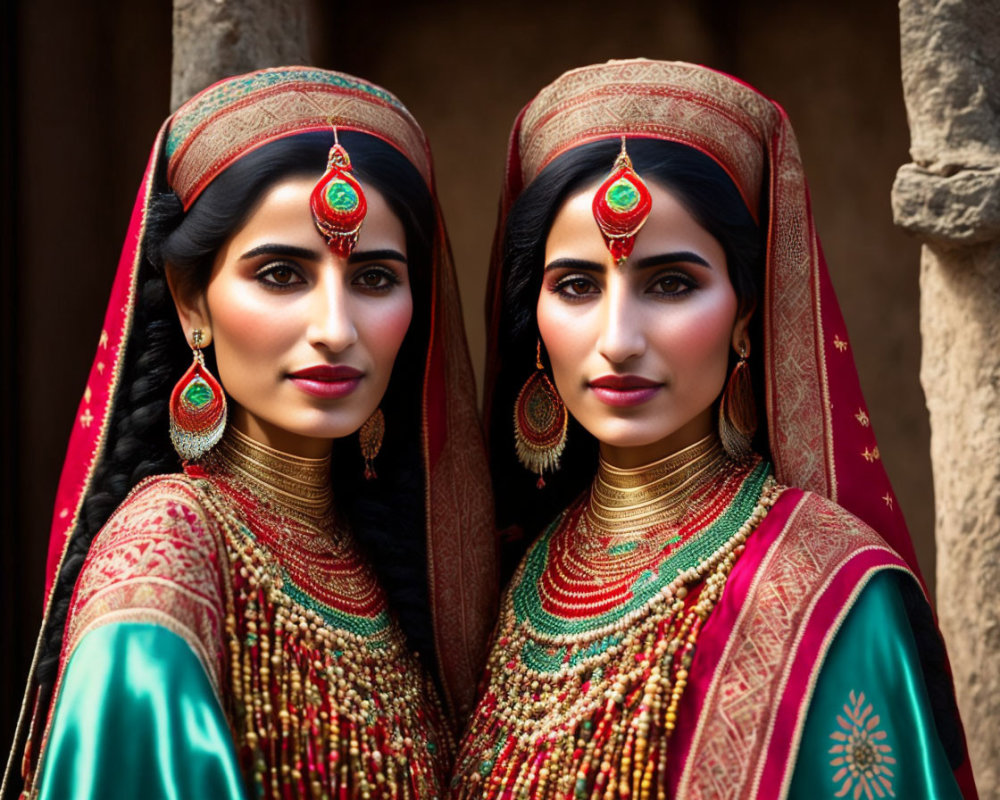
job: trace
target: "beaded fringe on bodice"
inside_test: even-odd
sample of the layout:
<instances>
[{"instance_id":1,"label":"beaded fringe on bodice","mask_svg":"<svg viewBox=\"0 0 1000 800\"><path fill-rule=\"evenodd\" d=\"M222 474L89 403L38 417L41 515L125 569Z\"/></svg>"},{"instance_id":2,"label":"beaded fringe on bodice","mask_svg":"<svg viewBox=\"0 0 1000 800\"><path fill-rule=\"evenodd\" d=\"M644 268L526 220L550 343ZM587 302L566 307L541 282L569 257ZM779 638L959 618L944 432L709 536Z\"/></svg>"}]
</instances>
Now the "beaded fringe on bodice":
<instances>
[{"instance_id":1,"label":"beaded fringe on bodice","mask_svg":"<svg viewBox=\"0 0 1000 800\"><path fill-rule=\"evenodd\" d=\"M565 512L529 550L505 597L493 650L488 662L485 689L459 753L452 789L456 797L605 799L665 797L668 746L700 629L721 595L727 577L749 536L779 493L766 462L737 464L727 459L714 435L661 461L636 470L617 469L602 463L590 494Z\"/></svg>"},{"instance_id":2,"label":"beaded fringe on bodice","mask_svg":"<svg viewBox=\"0 0 1000 800\"><path fill-rule=\"evenodd\" d=\"M328 459L301 459L270 450L232 429L208 458L187 470L202 489L208 510L220 524L230 562L231 583L227 600L228 665L232 705L230 711L243 771L252 778L258 797L440 798L452 746L433 684L389 612L384 593L350 533L334 514Z\"/></svg>"}]
</instances>

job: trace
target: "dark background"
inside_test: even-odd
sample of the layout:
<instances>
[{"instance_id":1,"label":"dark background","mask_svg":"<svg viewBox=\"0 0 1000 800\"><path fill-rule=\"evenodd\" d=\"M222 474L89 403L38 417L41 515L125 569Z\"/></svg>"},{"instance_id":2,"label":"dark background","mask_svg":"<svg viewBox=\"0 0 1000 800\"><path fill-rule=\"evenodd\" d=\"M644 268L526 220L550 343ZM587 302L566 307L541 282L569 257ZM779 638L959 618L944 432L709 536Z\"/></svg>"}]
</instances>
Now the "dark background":
<instances>
[{"instance_id":1,"label":"dark background","mask_svg":"<svg viewBox=\"0 0 1000 800\"><path fill-rule=\"evenodd\" d=\"M908 134L900 84L897 8L891 0L844 0L834 5L777 0L740 3L733 0L513 2L488 8L445 2L317 3L313 11L313 63L370 78L399 95L423 125L434 147L440 193L458 265L473 359L480 369L484 347L482 300L507 136L515 114L540 88L566 69L606 59L640 56L700 62L735 74L782 102L795 125L812 191L814 212L843 308L882 454L912 531L925 574L933 586L933 507L926 412L919 383L918 245L893 228L889 200L894 171L908 159ZM0 420L2 443L0 502L0 753L10 741L40 618L49 521L64 450L97 342L121 242L153 137L170 108L171 4L168 0L72 2L64 0L7 1L2 10L2 215L0 289Z\"/></svg>"}]
</instances>

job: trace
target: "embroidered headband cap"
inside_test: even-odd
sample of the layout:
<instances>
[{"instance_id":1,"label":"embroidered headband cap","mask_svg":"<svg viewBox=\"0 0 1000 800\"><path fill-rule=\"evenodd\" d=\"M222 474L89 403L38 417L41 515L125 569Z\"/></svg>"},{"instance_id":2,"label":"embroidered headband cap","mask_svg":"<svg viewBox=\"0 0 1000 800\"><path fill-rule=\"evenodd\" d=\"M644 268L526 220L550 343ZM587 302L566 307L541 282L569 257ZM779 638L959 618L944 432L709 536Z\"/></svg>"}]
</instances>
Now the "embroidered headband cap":
<instances>
[{"instance_id":1,"label":"embroidered headband cap","mask_svg":"<svg viewBox=\"0 0 1000 800\"><path fill-rule=\"evenodd\" d=\"M217 82L183 104L172 116L165 144L168 182L187 210L215 177L245 154L272 141L310 131L329 131L333 123L340 131L355 130L375 136L395 147L415 166L431 189L433 185L429 148L421 129L402 103L391 93L373 84L342 73L303 67L285 67L264 70Z\"/></svg>"},{"instance_id":2,"label":"embroidered headband cap","mask_svg":"<svg viewBox=\"0 0 1000 800\"><path fill-rule=\"evenodd\" d=\"M562 153L588 142L622 137L663 139L688 145L712 157L734 181L752 215L757 218L760 193L769 155L761 146L777 127L782 115L776 104L742 82L694 64L633 59L612 61L571 70L543 89L522 113L516 144L519 152L522 186L527 186L541 170Z\"/></svg>"}]
</instances>

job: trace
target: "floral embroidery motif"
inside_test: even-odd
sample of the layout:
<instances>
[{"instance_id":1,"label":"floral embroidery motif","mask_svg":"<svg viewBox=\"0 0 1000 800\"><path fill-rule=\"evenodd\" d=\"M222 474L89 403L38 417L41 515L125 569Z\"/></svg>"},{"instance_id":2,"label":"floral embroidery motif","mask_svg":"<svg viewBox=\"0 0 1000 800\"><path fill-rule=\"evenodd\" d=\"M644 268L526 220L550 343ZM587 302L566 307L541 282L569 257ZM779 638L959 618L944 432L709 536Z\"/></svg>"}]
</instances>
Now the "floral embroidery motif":
<instances>
[{"instance_id":1,"label":"floral embroidery motif","mask_svg":"<svg viewBox=\"0 0 1000 800\"><path fill-rule=\"evenodd\" d=\"M863 427L867 428L870 424L870 420L868 415L864 409L859 408L858 412L855 414L855 418L859 423Z\"/></svg>"},{"instance_id":2,"label":"floral embroidery motif","mask_svg":"<svg viewBox=\"0 0 1000 800\"><path fill-rule=\"evenodd\" d=\"M890 492L887 492L882 498L882 499L890 510L893 508L893 498Z\"/></svg>"},{"instance_id":3,"label":"floral embroidery motif","mask_svg":"<svg viewBox=\"0 0 1000 800\"><path fill-rule=\"evenodd\" d=\"M833 342L834 345L838 351L843 352L847 350L849 345L847 341L843 340L839 335L835 335Z\"/></svg>"},{"instance_id":4,"label":"floral embroidery motif","mask_svg":"<svg viewBox=\"0 0 1000 800\"><path fill-rule=\"evenodd\" d=\"M870 463L880 459L880 454L877 446L871 449L866 447L864 451L861 454L864 459Z\"/></svg>"},{"instance_id":5,"label":"floral embroidery motif","mask_svg":"<svg viewBox=\"0 0 1000 800\"><path fill-rule=\"evenodd\" d=\"M836 716L839 729L829 735L837 743L828 751L833 757L829 764L837 770L831 780L841 784L835 796L840 797L850 796L853 800L895 797L891 780L895 777L891 767L896 764L885 731L879 728L880 716L874 713L873 705L867 702L864 694L851 691L849 696L850 704L843 706L844 714Z\"/></svg>"}]
</instances>

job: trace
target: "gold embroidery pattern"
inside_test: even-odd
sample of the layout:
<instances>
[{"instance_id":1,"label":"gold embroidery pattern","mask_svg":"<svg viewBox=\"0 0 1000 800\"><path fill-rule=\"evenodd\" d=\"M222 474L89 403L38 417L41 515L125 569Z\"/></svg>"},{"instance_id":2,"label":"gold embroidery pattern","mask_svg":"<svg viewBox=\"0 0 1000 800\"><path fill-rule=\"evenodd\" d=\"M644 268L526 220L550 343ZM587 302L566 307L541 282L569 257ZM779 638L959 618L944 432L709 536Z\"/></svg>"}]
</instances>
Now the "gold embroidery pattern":
<instances>
[{"instance_id":1,"label":"gold embroidery pattern","mask_svg":"<svg viewBox=\"0 0 1000 800\"><path fill-rule=\"evenodd\" d=\"M347 96L335 88L293 83L279 90L272 89L252 102L236 103L209 118L169 162L169 180L187 207L197 192L236 158L253 146L301 131L329 129L331 117L344 129L354 129L371 133L392 143L412 162L430 186L431 180L424 139L416 123L395 108L377 104L373 101Z\"/></svg>"},{"instance_id":2,"label":"gold embroidery pattern","mask_svg":"<svg viewBox=\"0 0 1000 800\"><path fill-rule=\"evenodd\" d=\"M493 556L492 497L488 483L475 479L489 474L483 449L479 445L481 434L478 415L475 384L468 372L469 357L465 341L459 334L463 325L453 269L445 251L439 254L438 291L440 358L444 379L438 388L443 405L447 438L432 460L428 453L427 494L432 603L437 651L449 703L461 719L473 710L475 693L487 650L489 637L496 618L496 598L499 594ZM470 603L468 598L491 597L490 603ZM429 435L425 411L425 437Z\"/></svg>"},{"instance_id":3,"label":"gold embroidery pattern","mask_svg":"<svg viewBox=\"0 0 1000 800\"><path fill-rule=\"evenodd\" d=\"M560 153L583 142L627 133L684 142L709 153L729 169L751 208L755 211L764 167L760 141L768 141L768 132L778 119L777 109L763 96L725 76L688 64L659 62L634 59L586 67L564 74L558 81L542 90L525 113L520 140L524 184L534 178L543 167Z\"/></svg>"},{"instance_id":4,"label":"gold embroidery pattern","mask_svg":"<svg viewBox=\"0 0 1000 800\"><path fill-rule=\"evenodd\" d=\"M87 632L103 624L122 621L149 622L166 627L184 638L202 661L216 688L220 687L224 610L218 545L194 489L181 476L159 476L139 485L115 512L93 542L79 580L70 612L62 664Z\"/></svg>"},{"instance_id":5,"label":"gold embroidery pattern","mask_svg":"<svg viewBox=\"0 0 1000 800\"><path fill-rule=\"evenodd\" d=\"M828 412L823 401L823 383L826 377L818 360L820 329L820 319L814 306L812 293L819 264L813 256L815 245L806 204L807 192L796 141L787 123L777 133L771 160L773 171L772 238L768 260L768 279L771 284L767 292L772 329L781 333L768 336L767 349L771 364L769 368L777 387L769 425L778 446L773 449L777 477L783 482L828 496L835 496L828 482L826 458L828 444L825 433L825 419Z\"/></svg>"},{"instance_id":6,"label":"gold embroidery pattern","mask_svg":"<svg viewBox=\"0 0 1000 800\"><path fill-rule=\"evenodd\" d=\"M897 763L887 742L887 733L879 728L880 716L874 713L873 705L867 702L864 694L851 691L849 695L849 703L843 706L844 714L836 716L839 729L829 735L835 743L828 752L833 756L829 765L837 770L831 779L840 785L835 797L844 797L851 793L852 800L859 800L863 796L868 800L889 796L895 797L891 779L895 777L891 767Z\"/></svg>"},{"instance_id":7,"label":"gold embroidery pattern","mask_svg":"<svg viewBox=\"0 0 1000 800\"><path fill-rule=\"evenodd\" d=\"M729 639L732 644L719 662L704 701L702 721L693 739L676 796L693 800L715 798L750 798L758 796L756 782L761 771L776 718L775 714L796 654L794 647L812 601L839 563L857 549L886 546L881 538L854 516L817 495L805 494L786 531L772 547L744 604L743 609Z\"/></svg>"}]
</instances>

